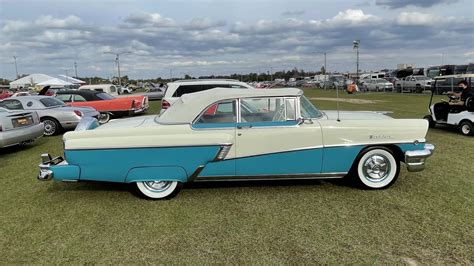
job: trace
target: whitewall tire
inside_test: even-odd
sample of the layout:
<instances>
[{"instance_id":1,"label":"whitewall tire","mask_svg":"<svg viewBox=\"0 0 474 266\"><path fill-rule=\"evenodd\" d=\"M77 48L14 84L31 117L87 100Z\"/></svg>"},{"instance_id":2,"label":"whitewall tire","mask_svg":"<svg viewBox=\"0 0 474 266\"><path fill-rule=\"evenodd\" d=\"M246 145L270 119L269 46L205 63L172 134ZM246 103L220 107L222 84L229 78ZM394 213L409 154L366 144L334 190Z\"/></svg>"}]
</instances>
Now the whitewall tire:
<instances>
[{"instance_id":1,"label":"whitewall tire","mask_svg":"<svg viewBox=\"0 0 474 266\"><path fill-rule=\"evenodd\" d=\"M370 189L382 189L390 187L395 182L398 177L400 169L400 163L390 151L381 147L375 147L367 150L359 156L359 159L356 166L355 173L358 182L362 187Z\"/></svg>"},{"instance_id":2,"label":"whitewall tire","mask_svg":"<svg viewBox=\"0 0 474 266\"><path fill-rule=\"evenodd\" d=\"M147 181L135 182L139 192L145 197L151 199L168 199L176 196L182 187L182 183L177 181L162 181L159 180L155 181Z\"/></svg>"}]
</instances>

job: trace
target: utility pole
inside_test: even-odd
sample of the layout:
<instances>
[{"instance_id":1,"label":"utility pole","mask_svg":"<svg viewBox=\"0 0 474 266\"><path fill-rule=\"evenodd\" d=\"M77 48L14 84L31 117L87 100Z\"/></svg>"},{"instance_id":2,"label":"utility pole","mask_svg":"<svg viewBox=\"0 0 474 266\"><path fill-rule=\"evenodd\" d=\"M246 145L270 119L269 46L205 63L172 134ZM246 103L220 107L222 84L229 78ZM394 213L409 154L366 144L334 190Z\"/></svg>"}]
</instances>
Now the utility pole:
<instances>
[{"instance_id":1,"label":"utility pole","mask_svg":"<svg viewBox=\"0 0 474 266\"><path fill-rule=\"evenodd\" d=\"M121 81L120 64L120 55L132 53L130 52L115 53L113 52L104 52L104 54L111 54L116 55L116 61L118 69L118 84L121 89Z\"/></svg>"},{"instance_id":2,"label":"utility pole","mask_svg":"<svg viewBox=\"0 0 474 266\"><path fill-rule=\"evenodd\" d=\"M173 81L172 70L173 69L169 69L170 77L170 81L172 82Z\"/></svg>"},{"instance_id":3,"label":"utility pole","mask_svg":"<svg viewBox=\"0 0 474 266\"><path fill-rule=\"evenodd\" d=\"M356 76L357 82L356 80L357 84L359 80L359 50L360 40L356 40L354 41L353 42L353 49L356 49Z\"/></svg>"},{"instance_id":4,"label":"utility pole","mask_svg":"<svg viewBox=\"0 0 474 266\"><path fill-rule=\"evenodd\" d=\"M78 78L77 71L77 64L78 63L74 62L75 74L75 78Z\"/></svg>"},{"instance_id":5,"label":"utility pole","mask_svg":"<svg viewBox=\"0 0 474 266\"><path fill-rule=\"evenodd\" d=\"M273 81L273 69L274 68L270 67L270 73L271 77L270 81Z\"/></svg>"},{"instance_id":6,"label":"utility pole","mask_svg":"<svg viewBox=\"0 0 474 266\"><path fill-rule=\"evenodd\" d=\"M16 61L17 57L15 56L13 56L15 65L16 76L17 80L19 78L17 66L17 59Z\"/></svg>"}]
</instances>

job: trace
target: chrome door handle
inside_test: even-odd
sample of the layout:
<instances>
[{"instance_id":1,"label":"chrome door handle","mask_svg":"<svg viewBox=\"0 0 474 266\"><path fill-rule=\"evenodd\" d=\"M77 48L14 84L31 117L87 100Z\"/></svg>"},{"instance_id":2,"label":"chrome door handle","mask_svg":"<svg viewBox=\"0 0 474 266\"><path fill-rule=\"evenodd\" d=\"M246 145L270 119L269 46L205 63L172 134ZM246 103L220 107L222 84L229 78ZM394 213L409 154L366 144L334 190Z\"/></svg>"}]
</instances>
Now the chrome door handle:
<instances>
[{"instance_id":1,"label":"chrome door handle","mask_svg":"<svg viewBox=\"0 0 474 266\"><path fill-rule=\"evenodd\" d=\"M239 125L238 124L237 129L247 129L252 128L252 125L247 125L241 126L243 125Z\"/></svg>"}]
</instances>

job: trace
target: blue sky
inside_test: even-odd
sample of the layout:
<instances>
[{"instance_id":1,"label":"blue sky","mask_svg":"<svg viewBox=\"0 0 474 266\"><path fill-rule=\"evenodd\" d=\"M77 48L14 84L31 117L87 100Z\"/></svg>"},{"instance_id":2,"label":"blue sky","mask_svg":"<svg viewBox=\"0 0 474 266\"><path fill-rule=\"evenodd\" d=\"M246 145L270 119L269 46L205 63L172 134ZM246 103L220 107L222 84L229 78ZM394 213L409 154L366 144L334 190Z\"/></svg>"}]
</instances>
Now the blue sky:
<instances>
[{"instance_id":1,"label":"blue sky","mask_svg":"<svg viewBox=\"0 0 474 266\"><path fill-rule=\"evenodd\" d=\"M53 75L73 72L75 61L78 66L78 75L110 77L116 74L115 57L107 52L132 52L121 56L122 73L135 78L169 77L170 68L174 77L182 77L185 73L195 76L202 75L276 71L296 67L308 70L318 70L323 63L323 52L327 52L328 70L345 71L355 71L355 54L352 48L352 40L361 39L360 68L366 70L376 70L384 68L395 68L397 63L411 63L420 67L445 63L459 64L474 62L474 0L426 0L410 1L406 0L328 1L211 1L207 0L193 1L51 1L0 0L0 77L11 79L15 77L13 56L17 57L19 73L44 73Z\"/></svg>"}]
</instances>

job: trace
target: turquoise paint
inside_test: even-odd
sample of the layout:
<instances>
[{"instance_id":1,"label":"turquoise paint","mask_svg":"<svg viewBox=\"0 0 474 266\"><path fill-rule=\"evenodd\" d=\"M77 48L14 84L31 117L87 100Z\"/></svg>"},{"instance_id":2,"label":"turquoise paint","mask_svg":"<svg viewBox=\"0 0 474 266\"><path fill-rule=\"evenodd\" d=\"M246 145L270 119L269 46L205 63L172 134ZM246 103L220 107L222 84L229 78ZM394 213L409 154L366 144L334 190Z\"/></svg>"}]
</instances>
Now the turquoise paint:
<instances>
[{"instance_id":1,"label":"turquoise paint","mask_svg":"<svg viewBox=\"0 0 474 266\"><path fill-rule=\"evenodd\" d=\"M362 149L367 146L361 145L356 146L350 146L332 147L328 147L324 148L323 160L322 173L347 172L348 172L357 156Z\"/></svg>"},{"instance_id":2,"label":"turquoise paint","mask_svg":"<svg viewBox=\"0 0 474 266\"><path fill-rule=\"evenodd\" d=\"M305 150L293 151L256 156L236 159L236 175L240 176L251 175L273 175L296 174L300 174L321 173L321 166L323 150L321 149L309 149Z\"/></svg>"},{"instance_id":3,"label":"turquoise paint","mask_svg":"<svg viewBox=\"0 0 474 266\"><path fill-rule=\"evenodd\" d=\"M199 123L197 124L193 124L192 126L193 128L202 129L222 128L235 128L237 124L238 123Z\"/></svg>"},{"instance_id":4,"label":"turquoise paint","mask_svg":"<svg viewBox=\"0 0 474 266\"><path fill-rule=\"evenodd\" d=\"M65 155L70 165L76 165L80 166L80 180L106 181L113 182L125 182L128 172L133 168L139 167L180 166L185 170L187 176L191 175L200 165L204 165L215 158L219 150L220 146L198 146L194 147L173 147L151 148L110 149L84 150L66 150Z\"/></svg>"},{"instance_id":5,"label":"turquoise paint","mask_svg":"<svg viewBox=\"0 0 474 266\"><path fill-rule=\"evenodd\" d=\"M202 171L199 176L231 176L235 175L235 169L236 164L234 159L228 159L230 160L226 160L208 163Z\"/></svg>"},{"instance_id":6,"label":"turquoise paint","mask_svg":"<svg viewBox=\"0 0 474 266\"><path fill-rule=\"evenodd\" d=\"M80 175L80 167L79 167L75 165L55 165L50 167L50 170L54 171L53 172L53 179L57 181L68 180L78 180Z\"/></svg>"},{"instance_id":7,"label":"turquoise paint","mask_svg":"<svg viewBox=\"0 0 474 266\"><path fill-rule=\"evenodd\" d=\"M298 121L294 120L289 120L291 121L276 121L258 122L242 122L237 124L237 126L244 126L261 127L265 127L284 126L294 126L298 124Z\"/></svg>"},{"instance_id":8,"label":"turquoise paint","mask_svg":"<svg viewBox=\"0 0 474 266\"><path fill-rule=\"evenodd\" d=\"M219 150L219 146L152 148L115 149L91 150L66 150L65 154L69 164L52 166L55 180L86 180L120 182L130 182L156 179L167 180L177 180L184 182L201 165L206 165L199 176L232 176L302 174L348 172L357 156L366 145L358 145L356 146L347 146L320 148L259 155L255 156L212 162ZM409 143L410 144L395 144L403 151L424 149L424 142L417 145Z\"/></svg>"},{"instance_id":9,"label":"turquoise paint","mask_svg":"<svg viewBox=\"0 0 474 266\"><path fill-rule=\"evenodd\" d=\"M131 169L128 173L125 182L128 183L140 181L154 181L158 180L167 181L175 181L177 180L181 182L187 182L187 175L185 169L181 167L177 166L164 166L162 167L139 167Z\"/></svg>"}]
</instances>

